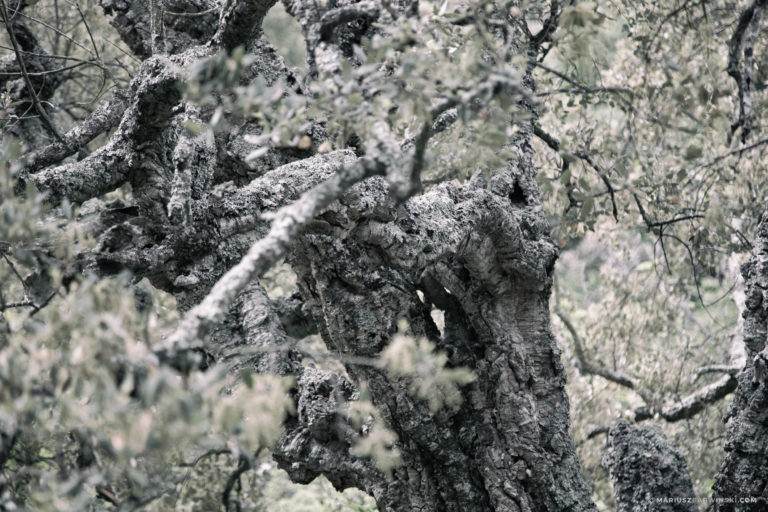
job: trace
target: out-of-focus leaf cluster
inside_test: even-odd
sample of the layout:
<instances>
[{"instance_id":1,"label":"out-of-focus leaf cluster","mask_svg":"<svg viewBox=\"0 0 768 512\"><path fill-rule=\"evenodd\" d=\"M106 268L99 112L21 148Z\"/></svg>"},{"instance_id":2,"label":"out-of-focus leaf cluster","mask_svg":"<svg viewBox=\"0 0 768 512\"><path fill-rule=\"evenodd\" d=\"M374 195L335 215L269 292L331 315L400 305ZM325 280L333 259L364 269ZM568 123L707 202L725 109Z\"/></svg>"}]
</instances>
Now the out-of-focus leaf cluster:
<instances>
[{"instance_id":1,"label":"out-of-focus leaf cluster","mask_svg":"<svg viewBox=\"0 0 768 512\"><path fill-rule=\"evenodd\" d=\"M10 510L23 506L33 510L85 510L101 502L93 499L99 495L119 503L172 496L181 507L179 492L190 471L183 463L211 450L219 450L236 458L271 445L280 433L283 416L293 407L286 393L291 381L265 375L254 376L248 385L238 384L220 366L186 375L161 362L152 348L173 325L172 304L161 293L137 302L137 295L152 293L138 291L128 275L99 280L92 277L68 276L66 271L81 250L92 245L78 227L78 211L66 204L54 212L45 207L41 197L30 189L25 198L12 193L13 182L6 162L0 162L0 195L2 255L0 262L0 331L0 506ZM11 147L4 155L14 155Z\"/></svg>"}]
</instances>

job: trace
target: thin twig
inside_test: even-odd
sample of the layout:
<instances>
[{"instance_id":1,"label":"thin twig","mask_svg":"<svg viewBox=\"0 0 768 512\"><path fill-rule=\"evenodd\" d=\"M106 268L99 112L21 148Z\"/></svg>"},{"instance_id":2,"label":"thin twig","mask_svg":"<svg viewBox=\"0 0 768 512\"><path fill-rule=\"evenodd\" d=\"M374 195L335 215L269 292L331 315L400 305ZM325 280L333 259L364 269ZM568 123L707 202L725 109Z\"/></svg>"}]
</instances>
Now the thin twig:
<instances>
[{"instance_id":1,"label":"thin twig","mask_svg":"<svg viewBox=\"0 0 768 512\"><path fill-rule=\"evenodd\" d=\"M224 490L222 493L222 501L225 511L229 511L232 501L230 495L236 483L239 482L241 476L252 467L250 459L243 455L241 455L237 469L232 473L230 475L226 482ZM240 511L241 509L239 502L235 502L235 510Z\"/></svg>"}]
</instances>

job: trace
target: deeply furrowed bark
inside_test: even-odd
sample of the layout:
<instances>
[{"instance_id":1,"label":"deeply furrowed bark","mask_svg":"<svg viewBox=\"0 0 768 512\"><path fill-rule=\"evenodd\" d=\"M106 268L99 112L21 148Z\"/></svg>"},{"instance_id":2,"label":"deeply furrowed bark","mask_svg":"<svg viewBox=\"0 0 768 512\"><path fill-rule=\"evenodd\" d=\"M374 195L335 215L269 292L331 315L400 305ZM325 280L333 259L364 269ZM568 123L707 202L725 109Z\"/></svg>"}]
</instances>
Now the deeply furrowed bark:
<instances>
[{"instance_id":1,"label":"deeply furrowed bark","mask_svg":"<svg viewBox=\"0 0 768 512\"><path fill-rule=\"evenodd\" d=\"M356 236L340 246L328 234L305 235L290 259L299 276L303 295L308 298L328 345L337 352L361 356L378 354L395 331L398 317L406 316L414 334L436 338L440 347L452 353L452 364L469 366L479 378L464 391L465 402L458 408L431 414L425 404L410 396L406 383L369 367L347 366L353 378L365 381L389 426L398 434L405 465L395 472L395 484L364 489L376 497L381 510L588 510L592 508L568 434L568 401L563 389L564 373L548 324L548 298L552 267L556 254L532 193L519 198L515 193L526 179L516 174L532 171L519 169L498 175L491 183L491 193L481 188L445 186L407 203L405 209L387 219L364 209L386 188L383 182L366 182L350 192L346 208L331 209L326 215L334 219L355 218ZM428 276L450 294L443 301L452 303L445 329L456 337L440 339L426 306L416 293L423 275ZM440 298L432 299L429 285L422 289L427 300L439 304Z\"/></svg>"}]
</instances>

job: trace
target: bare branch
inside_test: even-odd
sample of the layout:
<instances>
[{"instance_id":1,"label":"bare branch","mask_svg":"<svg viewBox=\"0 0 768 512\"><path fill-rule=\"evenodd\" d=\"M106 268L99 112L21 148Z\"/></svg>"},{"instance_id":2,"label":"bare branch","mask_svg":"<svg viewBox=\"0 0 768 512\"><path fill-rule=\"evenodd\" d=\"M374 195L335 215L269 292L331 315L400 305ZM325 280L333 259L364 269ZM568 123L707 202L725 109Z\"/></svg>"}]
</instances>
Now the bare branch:
<instances>
[{"instance_id":1,"label":"bare branch","mask_svg":"<svg viewBox=\"0 0 768 512\"><path fill-rule=\"evenodd\" d=\"M636 408L634 420L638 422L643 420L653 418L656 413L662 418L668 422L675 422L693 417L700 412L707 406L716 402L724 398L733 392L737 386L737 380L735 376L731 375L725 375L718 380L691 393L679 401L662 407L658 410L650 409L646 407Z\"/></svg>"},{"instance_id":2,"label":"bare branch","mask_svg":"<svg viewBox=\"0 0 768 512\"><path fill-rule=\"evenodd\" d=\"M579 370L584 374L597 375L622 386L635 390L639 389L635 382L627 375L617 371L613 371L591 362L586 357L581 339L574 326L565 314L560 310L556 308L555 313L565 326L571 335L574 345L574 352L577 358Z\"/></svg>"},{"instance_id":3,"label":"bare branch","mask_svg":"<svg viewBox=\"0 0 768 512\"><path fill-rule=\"evenodd\" d=\"M588 151L580 151L575 155L577 156L586 162L593 168L605 185L610 197L612 205L612 211L614 219L618 222L618 213L615 195L615 191L606 173L595 162L591 157Z\"/></svg>"},{"instance_id":4,"label":"bare branch","mask_svg":"<svg viewBox=\"0 0 768 512\"><path fill-rule=\"evenodd\" d=\"M222 503L224 507L224 510L230 510L230 505L233 501L230 496L233 489L236 483L239 483L241 475L252 468L251 457L241 454L237 469L230 474L228 478L224 489L222 493ZM241 508L237 502L235 510L239 512Z\"/></svg>"},{"instance_id":5,"label":"bare branch","mask_svg":"<svg viewBox=\"0 0 768 512\"><path fill-rule=\"evenodd\" d=\"M673 422L689 418L701 411L707 406L720 400L733 392L737 386L737 379L732 375L725 375L713 383L702 388L690 394L678 402L664 406L660 412L661 416L668 422Z\"/></svg>"},{"instance_id":6,"label":"bare branch","mask_svg":"<svg viewBox=\"0 0 768 512\"><path fill-rule=\"evenodd\" d=\"M701 377L706 374L713 373L726 373L732 376L736 376L742 368L741 366L725 365L710 365L702 367L698 370L692 380L694 383Z\"/></svg>"}]
</instances>

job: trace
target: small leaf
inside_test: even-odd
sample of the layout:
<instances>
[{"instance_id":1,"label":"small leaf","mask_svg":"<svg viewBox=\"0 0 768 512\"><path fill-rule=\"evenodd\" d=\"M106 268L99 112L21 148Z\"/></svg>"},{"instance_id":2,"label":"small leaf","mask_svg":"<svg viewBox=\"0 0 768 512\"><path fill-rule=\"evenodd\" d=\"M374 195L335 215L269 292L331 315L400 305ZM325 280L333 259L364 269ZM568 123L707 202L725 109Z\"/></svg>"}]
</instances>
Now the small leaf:
<instances>
[{"instance_id":1,"label":"small leaf","mask_svg":"<svg viewBox=\"0 0 768 512\"><path fill-rule=\"evenodd\" d=\"M692 144L687 147L685 155L685 159L690 161L698 158L702 156L703 151L701 146L694 144Z\"/></svg>"},{"instance_id":2,"label":"small leaf","mask_svg":"<svg viewBox=\"0 0 768 512\"><path fill-rule=\"evenodd\" d=\"M246 368L241 373L242 380L249 389L253 389L254 382L253 377L252 371L250 369Z\"/></svg>"}]
</instances>

